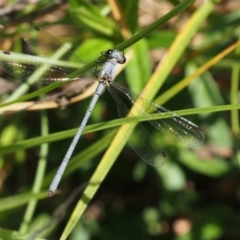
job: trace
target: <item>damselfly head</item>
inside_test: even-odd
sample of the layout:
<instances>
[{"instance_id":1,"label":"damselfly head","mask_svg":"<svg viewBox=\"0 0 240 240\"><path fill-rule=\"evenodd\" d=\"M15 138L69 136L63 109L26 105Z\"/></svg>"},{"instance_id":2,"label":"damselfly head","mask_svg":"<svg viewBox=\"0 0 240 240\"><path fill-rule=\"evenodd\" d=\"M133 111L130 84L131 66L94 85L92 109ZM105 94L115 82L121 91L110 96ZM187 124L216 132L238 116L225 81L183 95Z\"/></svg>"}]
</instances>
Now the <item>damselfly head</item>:
<instances>
[{"instance_id":1,"label":"damselfly head","mask_svg":"<svg viewBox=\"0 0 240 240\"><path fill-rule=\"evenodd\" d=\"M124 52L121 52L116 49L110 49L104 52L102 52L102 55L110 59L114 59L112 58L116 59L117 63L122 64L124 64L126 61L126 59L124 55Z\"/></svg>"}]
</instances>

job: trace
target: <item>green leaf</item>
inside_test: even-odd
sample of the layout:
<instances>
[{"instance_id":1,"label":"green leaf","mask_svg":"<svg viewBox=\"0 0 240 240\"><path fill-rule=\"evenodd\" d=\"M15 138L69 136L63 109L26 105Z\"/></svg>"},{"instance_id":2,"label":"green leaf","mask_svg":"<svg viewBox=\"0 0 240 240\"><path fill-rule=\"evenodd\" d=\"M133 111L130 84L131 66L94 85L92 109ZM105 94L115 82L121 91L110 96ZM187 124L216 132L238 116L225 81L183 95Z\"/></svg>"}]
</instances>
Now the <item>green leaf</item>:
<instances>
[{"instance_id":1,"label":"green leaf","mask_svg":"<svg viewBox=\"0 0 240 240\"><path fill-rule=\"evenodd\" d=\"M188 167L194 171L210 177L219 177L229 172L231 168L229 164L225 161L220 158L216 157L211 158L207 161L205 161L197 157L193 152L185 151L181 151L180 156L180 161Z\"/></svg>"},{"instance_id":2,"label":"green leaf","mask_svg":"<svg viewBox=\"0 0 240 240\"><path fill-rule=\"evenodd\" d=\"M142 40L136 43L133 47L133 52L134 50L133 56L129 62L128 63L125 70L126 70L128 84L133 91L139 94L150 77L151 71L151 65L148 53L149 52L146 40L142 39Z\"/></svg>"}]
</instances>

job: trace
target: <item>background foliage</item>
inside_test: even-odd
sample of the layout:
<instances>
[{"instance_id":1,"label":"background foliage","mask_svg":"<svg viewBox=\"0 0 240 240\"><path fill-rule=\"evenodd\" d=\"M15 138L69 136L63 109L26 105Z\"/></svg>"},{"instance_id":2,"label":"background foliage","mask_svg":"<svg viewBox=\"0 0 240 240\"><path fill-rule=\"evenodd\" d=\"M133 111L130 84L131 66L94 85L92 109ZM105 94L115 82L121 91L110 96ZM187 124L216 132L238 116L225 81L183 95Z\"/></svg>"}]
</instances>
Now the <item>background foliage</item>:
<instances>
[{"instance_id":1,"label":"background foliage","mask_svg":"<svg viewBox=\"0 0 240 240\"><path fill-rule=\"evenodd\" d=\"M203 129L206 139L202 146L191 148L159 134L158 132L151 132L167 153L167 164L161 169L152 168L140 160L127 145L121 152L121 139L117 137L118 147L110 145L116 133L111 128L121 123L109 121L117 118L116 107L108 93L102 95L93 112L87 128L78 145L63 180L60 184L60 191L52 198L47 198L47 188L89 104L89 99L79 101L64 108L46 109L58 106L52 92L47 93L50 97L43 96L50 86L32 86L28 92L36 93L31 101L37 101L40 97L46 101L39 111L20 111L21 105L9 105L1 108L0 127L0 187L1 191L0 208L0 239L81 239L174 239L178 240L197 239L240 239L239 201L240 197L239 150L239 121L238 117L239 81L239 34L240 10L238 1L215 2L211 1L185 1L180 9L180 2L175 0L163 1L158 0L108 1L43 1L3 1L0 11L0 23L2 28L0 34L1 49L22 53L27 52L20 35L33 24L40 26L63 42L69 42L78 55L86 62L91 62L98 58L101 51L117 46L127 54L128 62L116 79L138 93L144 88L144 96L157 102L172 110L180 110L178 114L188 114L187 118L197 124ZM23 97L15 95L21 85L20 79L13 80L11 76L3 72L0 84L1 104L10 99L22 104ZM34 95L28 95L28 100Z\"/></svg>"}]
</instances>

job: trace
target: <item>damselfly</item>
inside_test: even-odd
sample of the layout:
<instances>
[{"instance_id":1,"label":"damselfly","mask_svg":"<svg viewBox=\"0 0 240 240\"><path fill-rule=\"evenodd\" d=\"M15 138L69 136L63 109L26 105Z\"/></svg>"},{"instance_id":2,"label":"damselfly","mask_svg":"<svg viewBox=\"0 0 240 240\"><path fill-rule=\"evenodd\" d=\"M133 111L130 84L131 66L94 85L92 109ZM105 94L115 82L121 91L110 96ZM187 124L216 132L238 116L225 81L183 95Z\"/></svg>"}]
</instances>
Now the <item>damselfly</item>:
<instances>
[{"instance_id":1,"label":"damselfly","mask_svg":"<svg viewBox=\"0 0 240 240\"><path fill-rule=\"evenodd\" d=\"M48 82L59 81L70 81L89 78L95 78L98 82L98 86L77 132L57 172L49 188L49 196L54 195L62 176L89 118L94 107L99 97L103 92L107 88L117 104L118 114L121 119L128 114L133 120L131 124L127 124L124 135L128 135L128 132L132 132L128 139L129 144L142 160L155 167L162 167L166 161L166 154L159 144L140 123L137 116L132 113L122 99L115 90L124 94L130 105L136 105L139 116L148 115L152 113L168 114L169 118L148 121L152 126L173 138L189 145L198 145L204 142L204 135L202 131L199 127L188 120L175 114L164 108L146 99L139 97L127 88L113 81L115 76L115 71L117 64L124 64L126 60L124 53L115 49L102 52L102 57L96 60L97 70L96 69L87 74L83 72L85 65L75 53L72 52L68 46L62 44L47 32L38 28L34 28L24 34L24 39L28 44L34 53L42 57L34 57L21 55L13 52L5 51L1 52L0 64L3 69L10 74L18 78L26 78L30 77L32 83L41 79ZM41 70L41 77L34 72ZM134 124L134 130L132 131L132 124Z\"/></svg>"}]
</instances>

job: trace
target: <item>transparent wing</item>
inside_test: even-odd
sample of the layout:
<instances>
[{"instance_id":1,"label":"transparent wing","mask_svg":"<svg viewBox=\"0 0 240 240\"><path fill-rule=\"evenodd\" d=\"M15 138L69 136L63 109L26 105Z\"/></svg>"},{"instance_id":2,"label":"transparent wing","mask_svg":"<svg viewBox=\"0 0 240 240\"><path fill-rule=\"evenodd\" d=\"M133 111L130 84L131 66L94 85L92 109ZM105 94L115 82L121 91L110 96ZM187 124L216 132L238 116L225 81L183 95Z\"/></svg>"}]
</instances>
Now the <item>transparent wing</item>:
<instances>
[{"instance_id":1,"label":"transparent wing","mask_svg":"<svg viewBox=\"0 0 240 240\"><path fill-rule=\"evenodd\" d=\"M148 121L151 125L165 134L177 140L189 145L199 145L203 143L204 139L204 135L201 129L196 125L190 121L185 118L179 116L163 107L160 106L148 100L141 97L139 98L137 94L134 93L127 88L115 82L111 84L124 94L125 94L132 105L135 104L139 110L139 114L144 116L150 113L159 113L165 115L170 115L170 118ZM135 102L136 99L138 99L138 104L136 105Z\"/></svg>"},{"instance_id":2,"label":"transparent wing","mask_svg":"<svg viewBox=\"0 0 240 240\"><path fill-rule=\"evenodd\" d=\"M78 63L83 65L87 65L80 58L80 57L75 54L74 51L72 51L70 46L66 44L62 44L61 42L46 31L35 26L36 27L30 27L26 32L22 34L23 38L30 48L33 53L39 56L41 56L45 58L48 58L52 56L60 49L65 53L58 59L63 60L69 62L73 62Z\"/></svg>"},{"instance_id":3,"label":"transparent wing","mask_svg":"<svg viewBox=\"0 0 240 240\"><path fill-rule=\"evenodd\" d=\"M45 31L38 28L31 28L23 34L23 39L27 42L33 52L37 55L43 57L38 57L30 55L19 54L7 51L3 52L0 52L0 66L8 73L17 78L23 79L33 74L36 70L42 66L44 66L44 73L40 78L48 83L54 81L64 81L77 80L83 77L86 79L86 77L95 78L93 67L89 69L88 73L78 73L82 71L79 71L87 64L82 62L80 58L74 53L68 45L62 43L56 39L50 34ZM41 79L33 79L34 82Z\"/></svg>"},{"instance_id":4,"label":"transparent wing","mask_svg":"<svg viewBox=\"0 0 240 240\"><path fill-rule=\"evenodd\" d=\"M125 136L128 136L128 134L131 130L133 125L136 123L138 123L135 127L132 133L128 138L128 142L131 147L136 153L139 157L152 166L159 168L161 167L165 164L166 160L166 155L164 151L159 144L154 138L152 138L148 131L144 128L143 124L139 122L136 116L130 112L129 116L135 119L134 123L126 124L122 123L126 126L125 127L123 131ZM115 92L111 87L107 87L110 93L114 99L117 105L118 113L118 114L120 118L124 117L129 113L129 109L122 100Z\"/></svg>"},{"instance_id":5,"label":"transparent wing","mask_svg":"<svg viewBox=\"0 0 240 240\"><path fill-rule=\"evenodd\" d=\"M73 68L69 67L54 66L43 59L41 58L36 58L38 57L33 58L32 56L28 55L19 54L11 52L1 52L0 55L0 65L4 71L17 78L20 79L28 78L31 75L40 67L44 65L46 69L44 74L41 79L49 82L50 81L63 81L67 75L71 73L73 70Z\"/></svg>"}]
</instances>

